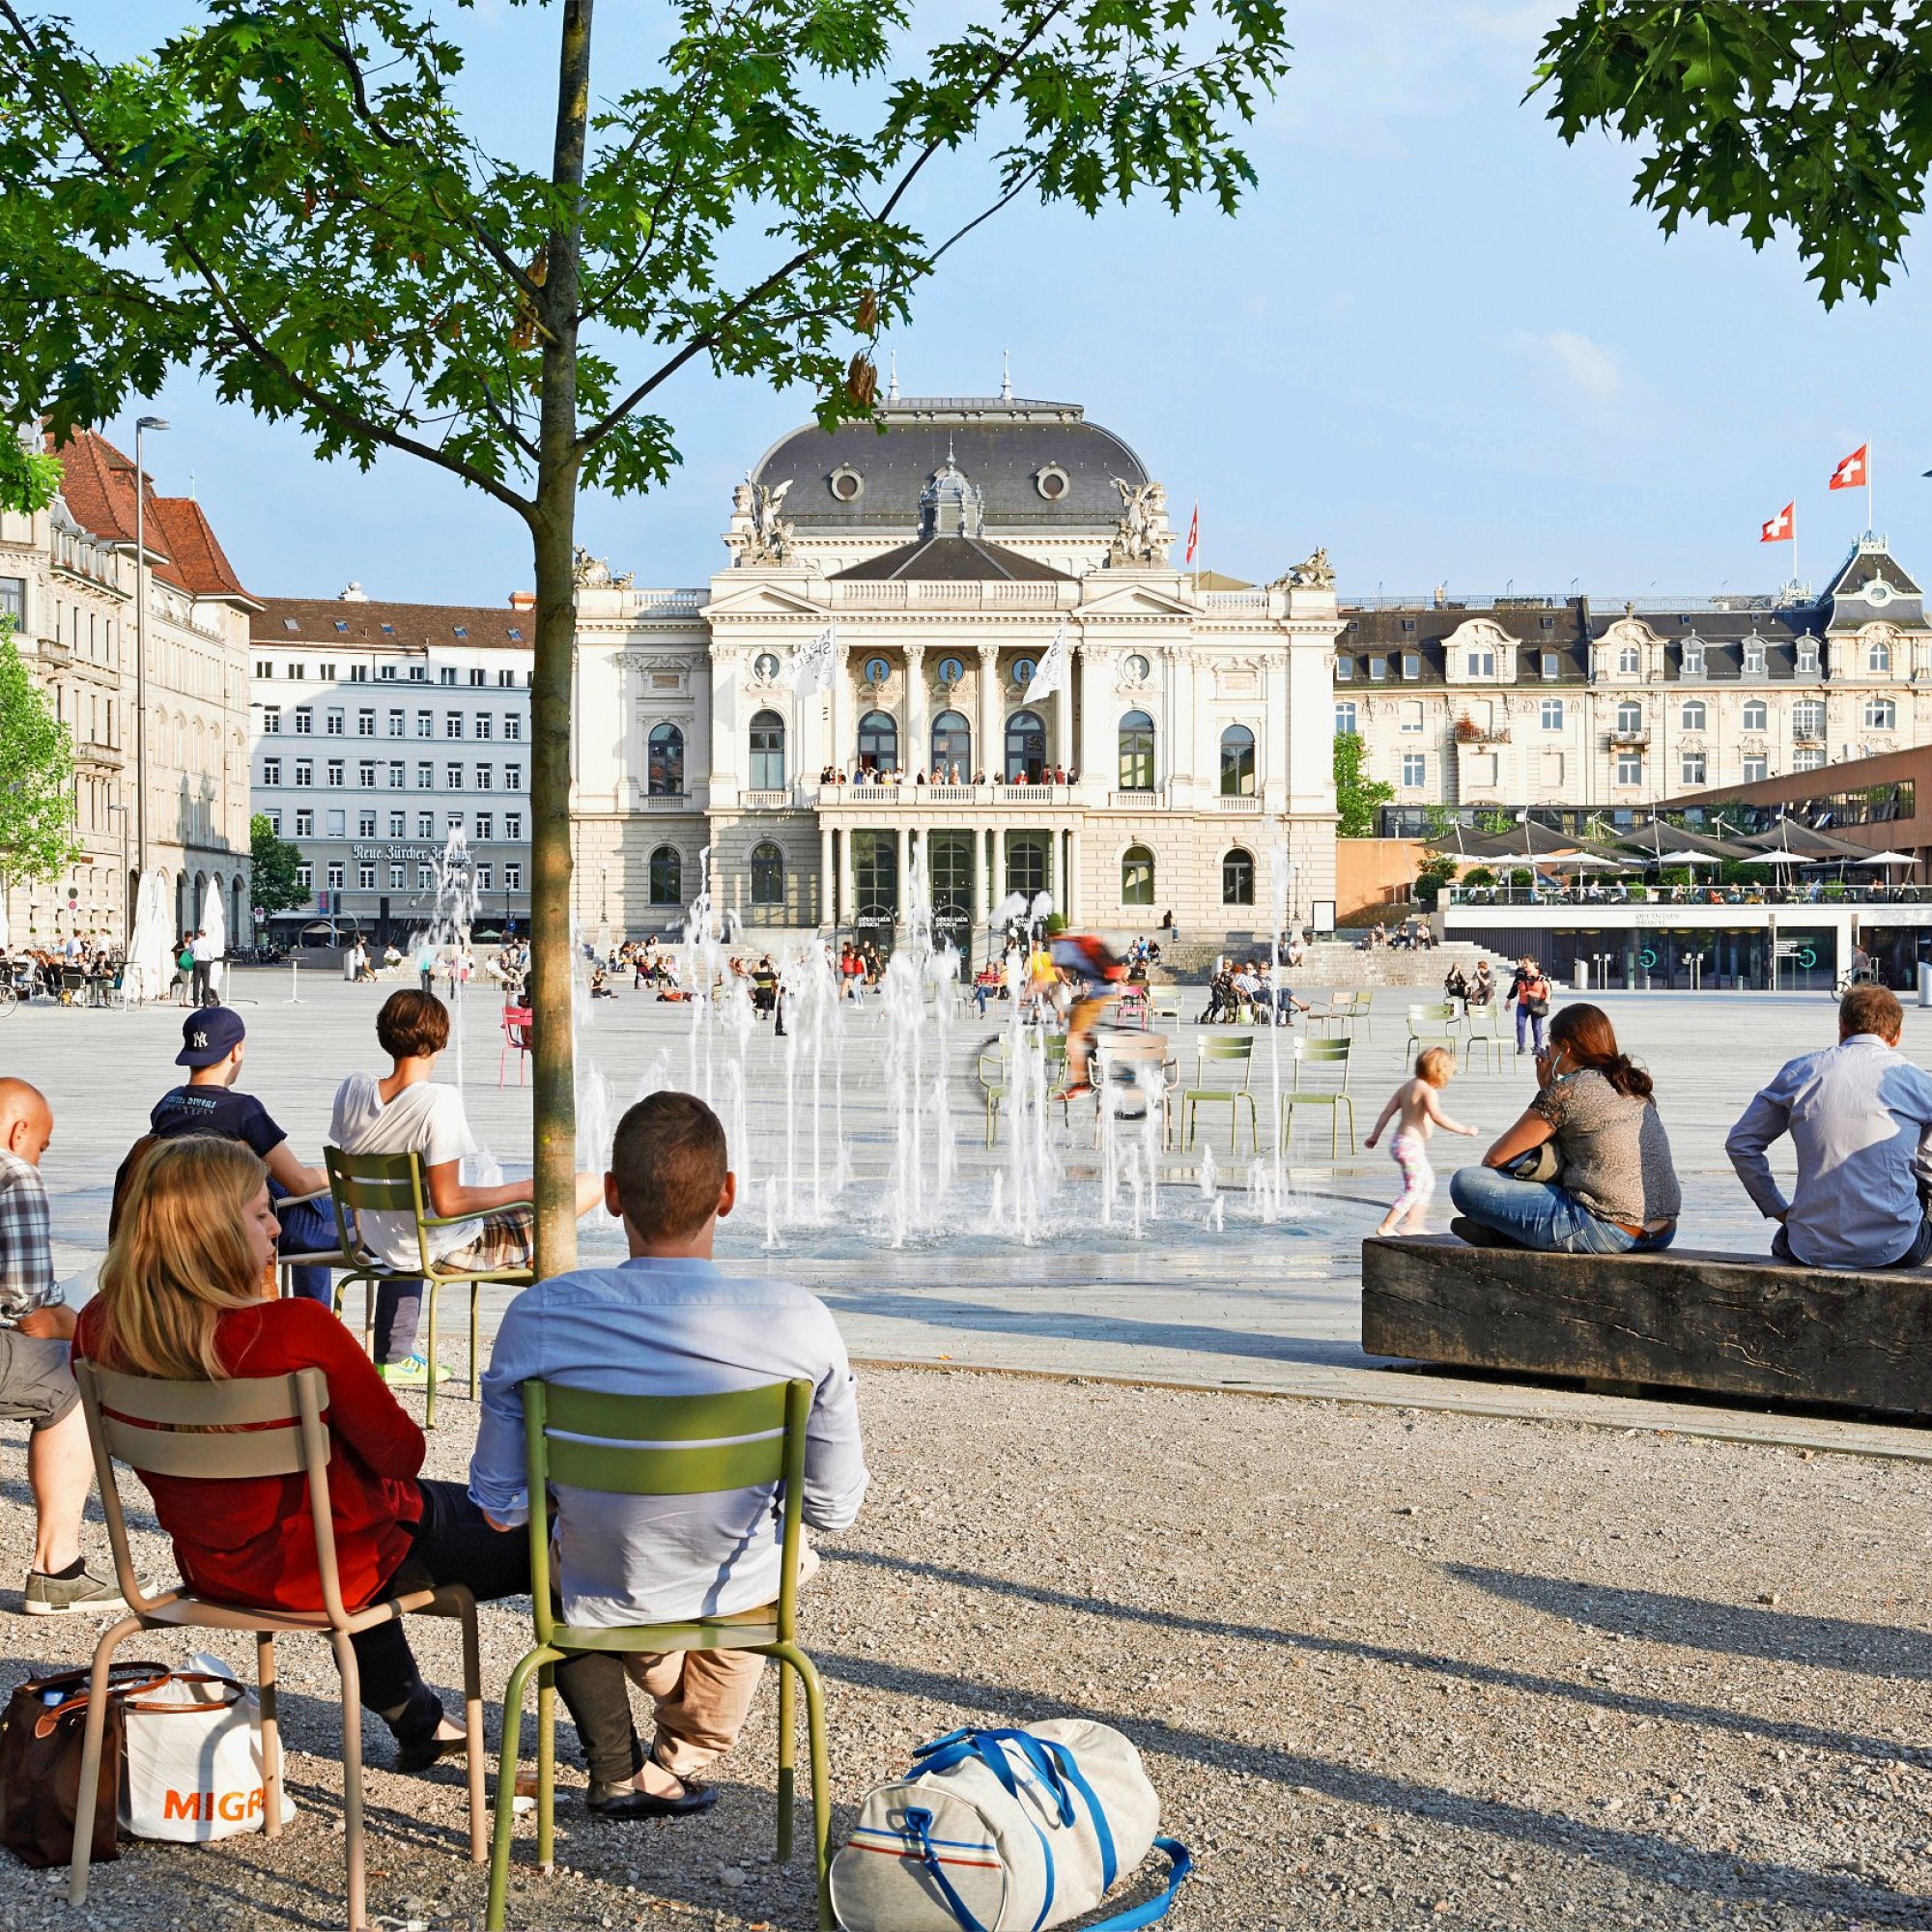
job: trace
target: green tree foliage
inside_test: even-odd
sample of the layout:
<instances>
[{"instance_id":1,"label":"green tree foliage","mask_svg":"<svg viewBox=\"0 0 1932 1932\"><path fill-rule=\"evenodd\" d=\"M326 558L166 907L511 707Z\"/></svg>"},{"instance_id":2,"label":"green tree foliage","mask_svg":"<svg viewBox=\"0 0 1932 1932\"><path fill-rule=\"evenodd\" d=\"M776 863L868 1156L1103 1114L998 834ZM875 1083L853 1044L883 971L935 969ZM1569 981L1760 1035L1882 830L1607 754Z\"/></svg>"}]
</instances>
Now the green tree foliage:
<instances>
[{"instance_id":1,"label":"green tree foliage","mask_svg":"<svg viewBox=\"0 0 1932 1932\"><path fill-rule=\"evenodd\" d=\"M30 513L45 508L57 494L61 479L61 467L57 458L22 443L16 437L0 434L0 506Z\"/></svg>"},{"instance_id":2,"label":"green tree foliage","mask_svg":"<svg viewBox=\"0 0 1932 1932\"><path fill-rule=\"evenodd\" d=\"M268 915L300 906L309 902L310 891L298 882L299 849L277 835L266 813L253 813L250 820L252 880L252 903Z\"/></svg>"},{"instance_id":3,"label":"green tree foliage","mask_svg":"<svg viewBox=\"0 0 1932 1932\"><path fill-rule=\"evenodd\" d=\"M101 421L182 367L202 372L223 397L303 428L320 453L368 464L384 448L410 453L487 494L527 526L535 588L531 765L536 1153L540 1267L552 1273L574 1260L568 769L575 506L583 484L635 492L662 482L679 457L667 388L689 366L810 388L826 424L870 412L878 332L910 317L915 291L963 236L1023 194L1094 212L1147 192L1173 208L1199 193L1231 212L1254 174L1235 137L1287 68L1281 0L993 0L952 11L903 0L690 0L663 10L663 54L635 72L593 70L593 0L554 0L555 85L506 131L465 124L458 0L206 0L202 19L137 62L103 63L58 18L0 3L0 417L69 427ZM933 178L972 168L984 178L975 213L935 231ZM534 168L483 136L554 128L546 163Z\"/></svg>"},{"instance_id":4,"label":"green tree foliage","mask_svg":"<svg viewBox=\"0 0 1932 1932\"><path fill-rule=\"evenodd\" d=\"M1358 733L1342 732L1334 738L1333 768L1338 812L1338 836L1346 838L1376 837L1378 810L1395 799L1394 787L1386 781L1370 780L1365 774L1366 745Z\"/></svg>"},{"instance_id":5,"label":"green tree foliage","mask_svg":"<svg viewBox=\"0 0 1932 1932\"><path fill-rule=\"evenodd\" d=\"M52 880L72 864L79 850L74 835L72 741L18 652L12 614L0 614L0 872L18 880Z\"/></svg>"},{"instance_id":6,"label":"green tree foliage","mask_svg":"<svg viewBox=\"0 0 1932 1932\"><path fill-rule=\"evenodd\" d=\"M1912 220L1922 211L1932 154L1932 0L1581 0L1551 28L1541 49L1536 81L1566 142L1601 128L1641 146L1634 197L1673 234L1686 214L1741 229L1759 250L1781 229L1790 232L1827 307L1853 292L1870 300L1889 283Z\"/></svg>"}]
</instances>

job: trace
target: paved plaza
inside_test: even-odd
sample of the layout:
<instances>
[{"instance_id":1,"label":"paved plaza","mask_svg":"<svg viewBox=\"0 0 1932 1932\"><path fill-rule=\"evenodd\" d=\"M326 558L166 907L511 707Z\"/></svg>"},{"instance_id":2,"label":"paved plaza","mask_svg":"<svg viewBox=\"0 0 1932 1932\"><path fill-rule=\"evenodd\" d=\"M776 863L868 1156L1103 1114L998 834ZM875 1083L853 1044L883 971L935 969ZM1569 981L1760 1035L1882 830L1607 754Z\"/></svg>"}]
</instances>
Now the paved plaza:
<instances>
[{"instance_id":1,"label":"paved plaza","mask_svg":"<svg viewBox=\"0 0 1932 1932\"><path fill-rule=\"evenodd\" d=\"M751 1199L722 1243L729 1259L805 1277L827 1297L859 1359L874 1488L857 1527L829 1540L803 1628L830 1681L837 1817L923 1740L953 1725L1088 1714L1121 1725L1143 1747L1171 1829L1201 1858L1172 1922L1228 1932L1294 1928L1830 1928L1932 1922L1932 1619L1918 1432L1417 1376L1372 1363L1358 1350L1358 1246L1384 1206L1392 1176L1378 1155L1326 1161L1327 1137L1298 1130L1286 1217L1261 1225L1220 1125L1220 1227L1187 1151L1166 1155L1152 1220L1104 1227L1088 1133L1075 1132L1051 1236L1030 1249L989 1227L1006 1142L988 1152L965 1058L995 1027L958 1019L951 1104L957 1170L942 1226L885 1246L893 1142L876 1009L850 1015L844 1057L850 1182L822 1226L767 1217L765 1180L783 1177L783 1045L755 1031L747 1049ZM773 1696L768 1683L709 1817L639 1828L593 1825L566 1726L555 1878L536 1875L523 1821L512 1924L749 1932L811 1923L806 1870L771 1861ZM330 1923L340 1887L334 1685L324 1646L287 1643L282 1664L298 1823L280 1845L247 1837L209 1851L135 1845L97 1874L88 1925L142 1931ZM1686 1184L1686 1240L1761 1250L1762 1227L1727 1176L1722 1130L1776 1060L1832 1035L1832 1003L1819 996L1612 996L1623 1042L1652 1066ZM99 1253L110 1170L170 1077L180 1013L40 1009L0 1022L5 1065L47 1089L59 1120L45 1165L65 1267ZM252 1029L247 1082L313 1158L342 1072L372 1061L377 990L306 976L293 1007L286 975L242 974L233 991ZM373 1912L446 1932L480 1924L481 1874L462 1861L461 1770L399 1778L378 1725L369 1739ZM589 1044L616 1099L691 1065L688 1013L630 992L600 1007ZM511 1173L528 1157L527 1089L499 1088L492 1002L467 1009L463 1074L477 1135ZM1493 1131L1520 1110L1530 1078L1515 1054L1451 1088L1450 1111ZM1363 1052L1361 1130L1400 1072L1405 995L1382 993ZM23 1566L28 1503L15 1427L0 1432L0 1591ZM84 1657L90 1627L14 1623L14 1673ZM72 1925L55 1878L17 1877L0 1921L22 1929ZM486 1690L527 1639L520 1605L484 1613ZM469 1405L448 1396L428 1473L460 1476L472 1436ZM447 1633L428 1629L419 1644L432 1682L457 1681ZM1932 1016L1910 1010L1905 1048L1932 1054ZM141 1514L143 1560L165 1570L166 1548ZM585 1252L615 1252L610 1229L585 1225ZM174 1661L189 1647L163 1636L136 1649Z\"/></svg>"}]
</instances>

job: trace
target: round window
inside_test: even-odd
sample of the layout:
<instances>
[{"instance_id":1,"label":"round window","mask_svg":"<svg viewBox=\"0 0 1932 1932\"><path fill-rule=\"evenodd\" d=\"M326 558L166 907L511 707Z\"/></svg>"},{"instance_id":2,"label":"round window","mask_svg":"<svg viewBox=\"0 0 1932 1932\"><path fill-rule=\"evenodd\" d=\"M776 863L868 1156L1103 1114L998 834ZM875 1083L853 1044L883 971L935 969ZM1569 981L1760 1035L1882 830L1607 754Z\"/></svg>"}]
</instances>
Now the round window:
<instances>
[{"instance_id":1,"label":"round window","mask_svg":"<svg viewBox=\"0 0 1932 1932\"><path fill-rule=\"evenodd\" d=\"M960 682L963 676L963 663L957 658L949 656L941 661L939 668L939 679L942 685L952 686Z\"/></svg>"},{"instance_id":2,"label":"round window","mask_svg":"<svg viewBox=\"0 0 1932 1932\"><path fill-rule=\"evenodd\" d=\"M1127 657L1124 668L1128 675L1136 681L1144 680L1149 676L1151 668L1149 661L1144 655L1136 653Z\"/></svg>"},{"instance_id":3,"label":"round window","mask_svg":"<svg viewBox=\"0 0 1932 1932\"><path fill-rule=\"evenodd\" d=\"M847 466L842 466L830 474L828 481L830 491L837 500L848 503L854 501L863 494L864 482L859 472Z\"/></svg>"},{"instance_id":4,"label":"round window","mask_svg":"<svg viewBox=\"0 0 1932 1932\"><path fill-rule=\"evenodd\" d=\"M874 685L882 685L887 682L891 674L889 662L882 658L874 658L867 661L865 668L865 675L867 682Z\"/></svg>"},{"instance_id":5,"label":"round window","mask_svg":"<svg viewBox=\"0 0 1932 1932\"><path fill-rule=\"evenodd\" d=\"M1036 661L1029 657L1023 657L1016 660L1011 667L1011 673L1014 684L1023 687L1031 682L1036 674L1037 667Z\"/></svg>"},{"instance_id":6,"label":"round window","mask_svg":"<svg viewBox=\"0 0 1932 1932\"><path fill-rule=\"evenodd\" d=\"M1867 601L1874 605L1884 605L1889 602L1892 595L1892 588L1886 580L1874 579L1866 585L1864 594Z\"/></svg>"},{"instance_id":7,"label":"round window","mask_svg":"<svg viewBox=\"0 0 1932 1932\"><path fill-rule=\"evenodd\" d=\"M1038 495L1050 503L1064 499L1070 488L1070 480L1066 472L1058 467L1049 465L1035 473L1035 484Z\"/></svg>"},{"instance_id":8,"label":"round window","mask_svg":"<svg viewBox=\"0 0 1932 1932\"><path fill-rule=\"evenodd\" d=\"M753 671L758 680L765 682L773 682L779 677L781 668L779 659L772 653L760 653L754 661Z\"/></svg>"}]
</instances>

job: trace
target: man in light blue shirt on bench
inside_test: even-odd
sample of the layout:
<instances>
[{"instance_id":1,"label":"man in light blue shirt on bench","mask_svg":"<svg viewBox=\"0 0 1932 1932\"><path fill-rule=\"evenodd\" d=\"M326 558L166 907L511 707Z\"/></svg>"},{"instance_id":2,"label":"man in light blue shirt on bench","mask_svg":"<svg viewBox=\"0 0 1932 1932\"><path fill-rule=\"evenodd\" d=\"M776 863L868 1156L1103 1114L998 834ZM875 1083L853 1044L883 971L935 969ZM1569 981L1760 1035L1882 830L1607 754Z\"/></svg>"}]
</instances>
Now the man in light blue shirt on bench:
<instances>
[{"instance_id":1,"label":"man in light blue shirt on bench","mask_svg":"<svg viewBox=\"0 0 1932 1932\"><path fill-rule=\"evenodd\" d=\"M1932 1221L1926 1210L1932 1192L1932 1077L1897 1050L1904 1017L1896 997L1882 985L1855 985L1841 998L1837 1045L1790 1061L1755 1097L1728 1135L1725 1150L1746 1189L1766 1216L1781 1223L1772 1244L1776 1258L1808 1266L1843 1269L1879 1269L1923 1265L1932 1256ZM1789 1133L1798 1170L1792 1199L1787 1203L1766 1157L1768 1147Z\"/></svg>"},{"instance_id":2,"label":"man in light blue shirt on bench","mask_svg":"<svg viewBox=\"0 0 1932 1932\"><path fill-rule=\"evenodd\" d=\"M841 1531L856 1520L867 1487L853 1373L832 1315L814 1295L787 1282L724 1271L712 1259L716 1225L735 1202L723 1124L699 1098L666 1091L628 1110L615 1133L606 1204L624 1223L631 1258L620 1265L579 1269L523 1290L507 1307L482 1385L483 1414L470 1470L470 1496L499 1528L528 1521L521 1384L528 1378L617 1394L664 1396L728 1392L803 1377L815 1388L808 1426L803 1518L812 1529ZM779 1597L781 1537L774 1486L679 1498L611 1495L556 1484L554 1536L564 1622L607 1627L755 1613ZM555 1682L579 1729L590 1769L589 1809L615 1818L676 1816L706 1807L717 1794L689 1780L732 1746L748 1712L765 1660L753 1652L705 1651L629 1660L608 1653L579 1653L556 1665ZM627 1662L656 1702L656 1741L646 1757L632 1723L625 1681Z\"/></svg>"}]
</instances>

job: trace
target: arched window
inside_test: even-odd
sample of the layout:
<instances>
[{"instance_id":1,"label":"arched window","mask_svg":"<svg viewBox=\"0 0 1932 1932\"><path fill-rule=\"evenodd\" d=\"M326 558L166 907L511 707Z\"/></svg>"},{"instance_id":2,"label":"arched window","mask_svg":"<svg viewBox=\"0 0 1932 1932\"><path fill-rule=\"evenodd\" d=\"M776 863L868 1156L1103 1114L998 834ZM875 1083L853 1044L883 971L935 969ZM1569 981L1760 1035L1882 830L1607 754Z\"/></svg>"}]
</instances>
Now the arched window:
<instances>
[{"instance_id":1,"label":"arched window","mask_svg":"<svg viewBox=\"0 0 1932 1932\"><path fill-rule=\"evenodd\" d=\"M781 790L785 783L785 726L781 714L771 710L762 710L753 715L750 726L750 783L753 789Z\"/></svg>"},{"instance_id":2,"label":"arched window","mask_svg":"<svg viewBox=\"0 0 1932 1932\"><path fill-rule=\"evenodd\" d=\"M935 782L947 781L955 766L961 782L972 777L970 725L965 716L955 710L941 711L932 721L929 776Z\"/></svg>"},{"instance_id":3,"label":"arched window","mask_svg":"<svg viewBox=\"0 0 1932 1932\"><path fill-rule=\"evenodd\" d=\"M1255 752L1256 742L1254 732L1243 724L1232 724L1223 731L1220 742L1220 795L1225 796L1253 796L1256 788Z\"/></svg>"},{"instance_id":4,"label":"arched window","mask_svg":"<svg viewBox=\"0 0 1932 1932\"><path fill-rule=\"evenodd\" d=\"M860 720L858 729L858 762L861 769L876 772L891 771L898 767L898 741L896 721L889 714L876 710L866 713Z\"/></svg>"},{"instance_id":5,"label":"arched window","mask_svg":"<svg viewBox=\"0 0 1932 1932\"><path fill-rule=\"evenodd\" d=\"M1636 700L1626 700L1617 707L1615 728L1620 734L1634 734L1643 729L1643 708Z\"/></svg>"},{"instance_id":6,"label":"arched window","mask_svg":"<svg viewBox=\"0 0 1932 1932\"><path fill-rule=\"evenodd\" d=\"M1707 726L1707 707L1702 699L1690 699L1683 702L1681 714L1681 727L1688 731L1703 731Z\"/></svg>"},{"instance_id":7,"label":"arched window","mask_svg":"<svg viewBox=\"0 0 1932 1932\"><path fill-rule=\"evenodd\" d=\"M1128 713L1122 719L1119 730L1119 787L1123 790L1152 790L1154 786L1154 724L1148 713L1136 710Z\"/></svg>"},{"instance_id":8,"label":"arched window","mask_svg":"<svg viewBox=\"0 0 1932 1932\"><path fill-rule=\"evenodd\" d=\"M1224 857L1222 864L1222 903L1231 906L1252 906L1255 901L1254 862L1251 853L1239 848L1232 848Z\"/></svg>"},{"instance_id":9,"label":"arched window","mask_svg":"<svg viewBox=\"0 0 1932 1932\"><path fill-rule=\"evenodd\" d=\"M673 724L660 724L650 731L647 747L647 789L650 796L677 796L685 793L684 765L685 744L683 731Z\"/></svg>"},{"instance_id":10,"label":"arched window","mask_svg":"<svg viewBox=\"0 0 1932 1932\"><path fill-rule=\"evenodd\" d=\"M1039 715L1030 710L1020 710L1011 714L1007 723L1005 738L1005 777L1008 782L1038 783L1043 780L1046 750L1045 726Z\"/></svg>"},{"instance_id":11,"label":"arched window","mask_svg":"<svg viewBox=\"0 0 1932 1932\"><path fill-rule=\"evenodd\" d=\"M1151 849L1142 844L1128 847L1122 860L1122 905L1151 906L1154 903L1154 859Z\"/></svg>"},{"instance_id":12,"label":"arched window","mask_svg":"<svg viewBox=\"0 0 1932 1932\"><path fill-rule=\"evenodd\" d=\"M682 904L681 876L681 855L675 847L665 845L652 850L648 867L648 882L649 901L653 906L673 906Z\"/></svg>"},{"instance_id":13,"label":"arched window","mask_svg":"<svg viewBox=\"0 0 1932 1932\"><path fill-rule=\"evenodd\" d=\"M766 840L755 844L751 853L751 901L753 906L781 907L784 897L784 868L781 851L776 843Z\"/></svg>"},{"instance_id":14,"label":"arched window","mask_svg":"<svg viewBox=\"0 0 1932 1932\"><path fill-rule=\"evenodd\" d=\"M1870 673L1889 673L1891 667L1891 653L1889 641L1881 639L1870 641L1867 653L1867 667Z\"/></svg>"},{"instance_id":15,"label":"arched window","mask_svg":"<svg viewBox=\"0 0 1932 1932\"><path fill-rule=\"evenodd\" d=\"M1763 700L1752 699L1746 702L1742 708L1741 721L1743 730L1750 732L1761 732L1768 729L1768 704Z\"/></svg>"}]
</instances>

